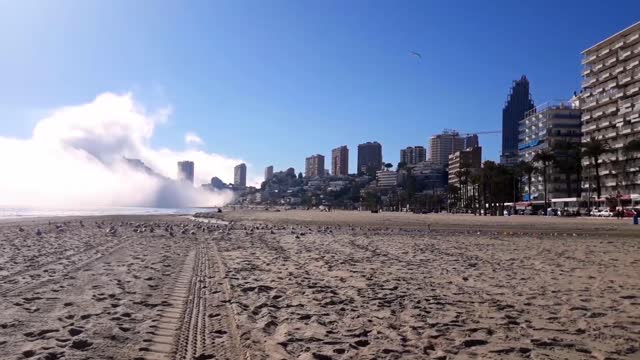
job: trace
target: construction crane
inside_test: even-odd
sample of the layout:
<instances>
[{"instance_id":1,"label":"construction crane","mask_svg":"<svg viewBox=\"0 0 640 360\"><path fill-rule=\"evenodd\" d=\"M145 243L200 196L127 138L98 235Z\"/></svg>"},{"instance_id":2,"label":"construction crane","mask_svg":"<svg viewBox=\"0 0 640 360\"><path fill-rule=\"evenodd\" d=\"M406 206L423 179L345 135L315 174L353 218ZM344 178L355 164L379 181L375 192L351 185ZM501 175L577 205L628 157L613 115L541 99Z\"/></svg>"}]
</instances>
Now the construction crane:
<instances>
[{"instance_id":1,"label":"construction crane","mask_svg":"<svg viewBox=\"0 0 640 360\"><path fill-rule=\"evenodd\" d=\"M450 129L444 129L443 132L445 134L456 134L460 136L485 135L483 134L498 134L502 133L502 130L482 131L467 133L461 133L456 130Z\"/></svg>"}]
</instances>

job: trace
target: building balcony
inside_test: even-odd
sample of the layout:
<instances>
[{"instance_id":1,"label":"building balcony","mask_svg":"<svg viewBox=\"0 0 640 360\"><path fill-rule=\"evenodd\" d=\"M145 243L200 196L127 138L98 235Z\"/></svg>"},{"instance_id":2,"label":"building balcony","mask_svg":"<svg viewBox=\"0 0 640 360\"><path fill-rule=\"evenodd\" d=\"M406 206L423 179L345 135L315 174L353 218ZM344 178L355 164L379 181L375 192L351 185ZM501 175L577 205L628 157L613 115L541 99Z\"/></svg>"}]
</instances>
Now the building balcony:
<instances>
[{"instance_id":1,"label":"building balcony","mask_svg":"<svg viewBox=\"0 0 640 360\"><path fill-rule=\"evenodd\" d=\"M604 63L602 62L598 62L600 63L595 64L593 68L593 71L597 72L601 70L604 66Z\"/></svg>"},{"instance_id":2,"label":"building balcony","mask_svg":"<svg viewBox=\"0 0 640 360\"><path fill-rule=\"evenodd\" d=\"M598 128L604 128L608 127L612 125L611 119L609 118L605 119L604 119L598 122Z\"/></svg>"},{"instance_id":3,"label":"building balcony","mask_svg":"<svg viewBox=\"0 0 640 360\"><path fill-rule=\"evenodd\" d=\"M625 99L620 101L619 104L620 107L633 107L634 104L639 105L640 105L640 96L635 96L637 97L627 98Z\"/></svg>"},{"instance_id":4,"label":"building balcony","mask_svg":"<svg viewBox=\"0 0 640 360\"><path fill-rule=\"evenodd\" d=\"M617 127L619 127L623 125L624 123L624 116L620 114L619 114L612 120L612 124L613 124Z\"/></svg>"},{"instance_id":5,"label":"building balcony","mask_svg":"<svg viewBox=\"0 0 640 360\"><path fill-rule=\"evenodd\" d=\"M638 94L640 90L640 84L638 83L634 83L636 84L631 84L631 85L625 88L625 94L629 96Z\"/></svg>"},{"instance_id":6,"label":"building balcony","mask_svg":"<svg viewBox=\"0 0 640 360\"><path fill-rule=\"evenodd\" d=\"M583 132L589 132L594 130L598 127L597 126L594 122L594 124L588 126L584 126L582 129Z\"/></svg>"},{"instance_id":7,"label":"building balcony","mask_svg":"<svg viewBox=\"0 0 640 360\"><path fill-rule=\"evenodd\" d=\"M610 46L608 46L598 51L597 56L600 57L606 56L607 54L611 53L612 50Z\"/></svg>"},{"instance_id":8,"label":"building balcony","mask_svg":"<svg viewBox=\"0 0 640 360\"><path fill-rule=\"evenodd\" d=\"M613 75L618 75L623 72L624 72L625 68L625 66L624 64L620 64L613 68L612 71L615 74Z\"/></svg>"},{"instance_id":9,"label":"building balcony","mask_svg":"<svg viewBox=\"0 0 640 360\"><path fill-rule=\"evenodd\" d=\"M629 70L619 75L618 76L618 83L621 85L623 85L629 82L633 79L633 70Z\"/></svg>"},{"instance_id":10,"label":"building balcony","mask_svg":"<svg viewBox=\"0 0 640 360\"><path fill-rule=\"evenodd\" d=\"M633 49L631 48L625 48L627 49L622 49L618 51L618 59L620 60L624 60L626 59L633 54Z\"/></svg>"},{"instance_id":11,"label":"building balcony","mask_svg":"<svg viewBox=\"0 0 640 360\"><path fill-rule=\"evenodd\" d=\"M614 78L614 79L607 82L603 85L604 90L609 90L614 87L617 86L617 78Z\"/></svg>"},{"instance_id":12,"label":"building balcony","mask_svg":"<svg viewBox=\"0 0 640 360\"><path fill-rule=\"evenodd\" d=\"M615 54L614 56L607 58L604 62L604 66L610 66L617 62L617 57Z\"/></svg>"},{"instance_id":13,"label":"building balcony","mask_svg":"<svg viewBox=\"0 0 640 360\"><path fill-rule=\"evenodd\" d=\"M597 104L597 100L595 96L592 96L584 100L583 109L587 109L595 107Z\"/></svg>"},{"instance_id":14,"label":"building balcony","mask_svg":"<svg viewBox=\"0 0 640 360\"><path fill-rule=\"evenodd\" d=\"M616 89L612 94L611 98L614 100L617 100L623 97L624 95L624 91L621 89Z\"/></svg>"},{"instance_id":15,"label":"building balcony","mask_svg":"<svg viewBox=\"0 0 640 360\"><path fill-rule=\"evenodd\" d=\"M623 125L625 126L621 126L618 131L618 135L622 135L629 134L633 131L632 125Z\"/></svg>"},{"instance_id":16,"label":"building balcony","mask_svg":"<svg viewBox=\"0 0 640 360\"><path fill-rule=\"evenodd\" d=\"M639 41L640 39L640 31L636 31L626 36L624 40L625 45L629 45Z\"/></svg>"},{"instance_id":17,"label":"building balcony","mask_svg":"<svg viewBox=\"0 0 640 360\"><path fill-rule=\"evenodd\" d=\"M612 46L612 50L616 50L623 46L624 44L624 39L621 39Z\"/></svg>"},{"instance_id":18,"label":"building balcony","mask_svg":"<svg viewBox=\"0 0 640 360\"><path fill-rule=\"evenodd\" d=\"M599 82L600 81L604 81L610 78L613 74L611 70L605 70L605 71L601 73L598 77Z\"/></svg>"},{"instance_id":19,"label":"building balcony","mask_svg":"<svg viewBox=\"0 0 640 360\"><path fill-rule=\"evenodd\" d=\"M584 65L591 63L597 58L597 53L589 53L591 54L586 54L583 56L582 63Z\"/></svg>"},{"instance_id":20,"label":"building balcony","mask_svg":"<svg viewBox=\"0 0 640 360\"><path fill-rule=\"evenodd\" d=\"M640 62L640 58L636 58L629 61L625 64L625 69L630 70L631 70L637 67Z\"/></svg>"},{"instance_id":21,"label":"building balcony","mask_svg":"<svg viewBox=\"0 0 640 360\"><path fill-rule=\"evenodd\" d=\"M585 88L589 87L594 84L598 81L596 77L588 77L590 78L585 78L583 82L582 83L582 87Z\"/></svg>"},{"instance_id":22,"label":"building balcony","mask_svg":"<svg viewBox=\"0 0 640 360\"><path fill-rule=\"evenodd\" d=\"M604 110L607 115L611 115L617 112L618 108L617 104L615 103L606 107L605 110Z\"/></svg>"},{"instance_id":23,"label":"building balcony","mask_svg":"<svg viewBox=\"0 0 640 360\"><path fill-rule=\"evenodd\" d=\"M591 112L586 111L582 113L582 117L581 118L583 122L586 121L590 120L592 117Z\"/></svg>"}]
</instances>

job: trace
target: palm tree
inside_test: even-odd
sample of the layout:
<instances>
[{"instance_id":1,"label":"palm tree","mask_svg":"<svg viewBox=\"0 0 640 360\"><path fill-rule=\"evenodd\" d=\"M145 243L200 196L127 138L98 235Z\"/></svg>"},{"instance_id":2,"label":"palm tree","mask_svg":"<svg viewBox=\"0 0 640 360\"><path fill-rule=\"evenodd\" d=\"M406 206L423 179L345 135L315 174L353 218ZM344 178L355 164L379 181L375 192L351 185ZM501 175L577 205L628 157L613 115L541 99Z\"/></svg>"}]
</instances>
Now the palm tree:
<instances>
[{"instance_id":1,"label":"palm tree","mask_svg":"<svg viewBox=\"0 0 640 360\"><path fill-rule=\"evenodd\" d=\"M541 163L542 166L540 170L541 170L543 177L544 198L545 204L545 212L548 207L548 191L547 187L548 179L547 180L549 166L551 165L555 157L551 151L547 149L545 149L536 153L533 158L532 161L536 163Z\"/></svg>"},{"instance_id":2,"label":"palm tree","mask_svg":"<svg viewBox=\"0 0 640 360\"><path fill-rule=\"evenodd\" d=\"M590 139L582 144L583 149L582 153L582 157L586 157L593 162L593 166L595 170L596 192L599 199L601 196L601 188L599 172L599 167L600 163L599 161L601 156L611 151L608 142L598 139L591 135Z\"/></svg>"},{"instance_id":3,"label":"palm tree","mask_svg":"<svg viewBox=\"0 0 640 360\"><path fill-rule=\"evenodd\" d=\"M636 153L640 153L640 139L634 139L632 140L631 140L623 146L623 151L624 155L628 158L629 157L633 154Z\"/></svg>"},{"instance_id":4,"label":"palm tree","mask_svg":"<svg viewBox=\"0 0 640 360\"><path fill-rule=\"evenodd\" d=\"M452 201L452 199L455 201L456 196L459 192L459 187L453 184L448 184L447 187L448 199L448 203L449 205Z\"/></svg>"},{"instance_id":5,"label":"palm tree","mask_svg":"<svg viewBox=\"0 0 640 360\"><path fill-rule=\"evenodd\" d=\"M560 141L553 144L552 148L555 154L554 165L564 174L567 197L572 197L571 176L580 174L581 164L580 151L579 144L567 141ZM575 182L580 183L580 178L578 175ZM579 196L579 191L577 188L576 192L576 196Z\"/></svg>"},{"instance_id":6,"label":"palm tree","mask_svg":"<svg viewBox=\"0 0 640 360\"><path fill-rule=\"evenodd\" d=\"M498 166L495 162L491 161L485 161L482 166L481 174L482 180L482 188L481 186L483 201L483 210L485 210L484 214L487 215L491 213L492 217L495 213L496 195L496 182L498 170Z\"/></svg>"},{"instance_id":7,"label":"palm tree","mask_svg":"<svg viewBox=\"0 0 640 360\"><path fill-rule=\"evenodd\" d=\"M461 179L460 186L462 191L463 197L463 206L466 208L468 204L468 189L469 177L471 174L471 170L468 168L463 168L459 171L461 172Z\"/></svg>"},{"instance_id":8,"label":"palm tree","mask_svg":"<svg viewBox=\"0 0 640 360\"><path fill-rule=\"evenodd\" d=\"M469 181L471 183L472 189L472 205L474 213L474 215L478 213L477 212L479 205L479 193L478 188L482 180L481 175L476 173L473 173L470 178Z\"/></svg>"},{"instance_id":9,"label":"palm tree","mask_svg":"<svg viewBox=\"0 0 640 360\"><path fill-rule=\"evenodd\" d=\"M531 200L531 192L532 176L534 172L536 169L536 167L533 162L521 160L518 165L521 173L527 177L528 190L529 200Z\"/></svg>"}]
</instances>

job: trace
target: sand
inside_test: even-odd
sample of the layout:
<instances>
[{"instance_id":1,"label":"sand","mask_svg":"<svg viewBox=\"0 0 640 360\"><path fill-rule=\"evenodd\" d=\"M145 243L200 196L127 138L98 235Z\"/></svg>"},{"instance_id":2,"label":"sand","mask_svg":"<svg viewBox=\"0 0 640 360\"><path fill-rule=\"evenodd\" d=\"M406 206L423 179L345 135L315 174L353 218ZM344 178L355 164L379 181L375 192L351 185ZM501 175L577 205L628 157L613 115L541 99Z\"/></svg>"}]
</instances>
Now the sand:
<instances>
[{"instance_id":1,"label":"sand","mask_svg":"<svg viewBox=\"0 0 640 360\"><path fill-rule=\"evenodd\" d=\"M286 211L240 211L221 214L231 225L204 222L180 217L138 217L130 216L34 220L0 223L0 358L15 359L452 359L461 358L608 359L640 359L640 228L615 219L565 219L534 217L487 217L350 212Z\"/></svg>"}]
</instances>

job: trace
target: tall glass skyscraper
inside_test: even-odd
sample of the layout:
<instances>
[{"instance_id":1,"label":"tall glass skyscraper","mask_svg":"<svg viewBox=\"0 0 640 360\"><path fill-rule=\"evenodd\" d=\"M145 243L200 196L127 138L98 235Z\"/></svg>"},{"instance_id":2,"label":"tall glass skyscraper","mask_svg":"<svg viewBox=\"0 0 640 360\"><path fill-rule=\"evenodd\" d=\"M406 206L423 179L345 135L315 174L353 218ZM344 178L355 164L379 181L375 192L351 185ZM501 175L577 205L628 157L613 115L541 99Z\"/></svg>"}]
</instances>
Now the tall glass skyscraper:
<instances>
[{"instance_id":1,"label":"tall glass skyscraper","mask_svg":"<svg viewBox=\"0 0 640 360\"><path fill-rule=\"evenodd\" d=\"M519 122L524 119L525 113L534 108L534 104L530 94L528 79L523 75L520 79L514 81L506 103L503 109L502 128L502 152L500 162L505 165L513 165L517 163L518 159L518 141L519 129L518 131Z\"/></svg>"}]
</instances>

